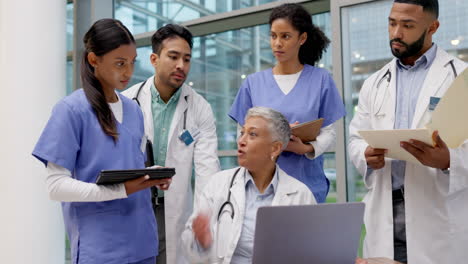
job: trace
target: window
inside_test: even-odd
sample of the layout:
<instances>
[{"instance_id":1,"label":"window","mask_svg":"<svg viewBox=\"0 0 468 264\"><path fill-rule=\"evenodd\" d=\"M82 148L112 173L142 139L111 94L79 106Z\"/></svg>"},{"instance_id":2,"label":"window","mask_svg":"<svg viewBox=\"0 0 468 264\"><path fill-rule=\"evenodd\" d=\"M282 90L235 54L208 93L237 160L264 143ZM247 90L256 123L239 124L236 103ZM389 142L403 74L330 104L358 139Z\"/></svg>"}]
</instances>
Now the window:
<instances>
[{"instance_id":1,"label":"window","mask_svg":"<svg viewBox=\"0 0 468 264\"><path fill-rule=\"evenodd\" d=\"M250 1L232 0L221 1L213 0L187 0L167 1L145 0L115 0L115 18L120 20L135 34L153 31L162 26L169 23L179 23L196 19L206 16L222 13L267 3L275 1L273 0L254 0Z\"/></svg>"}]
</instances>

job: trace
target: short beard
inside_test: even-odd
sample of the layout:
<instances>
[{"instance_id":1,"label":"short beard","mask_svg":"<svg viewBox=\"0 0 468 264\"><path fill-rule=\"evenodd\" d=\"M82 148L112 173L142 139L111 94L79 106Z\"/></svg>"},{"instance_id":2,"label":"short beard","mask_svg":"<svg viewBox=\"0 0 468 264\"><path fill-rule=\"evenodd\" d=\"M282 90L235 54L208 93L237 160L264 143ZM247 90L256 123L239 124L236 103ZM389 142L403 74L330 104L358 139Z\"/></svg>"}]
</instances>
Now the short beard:
<instances>
[{"instance_id":1,"label":"short beard","mask_svg":"<svg viewBox=\"0 0 468 264\"><path fill-rule=\"evenodd\" d=\"M398 38L390 40L390 45L392 53L395 57L399 59L403 59L411 57L417 55L422 49L423 48L426 34L426 31L424 31L420 38L411 44L408 44L404 42L400 39ZM402 53L399 49L393 49L392 46L392 42L396 42L402 45L406 48Z\"/></svg>"},{"instance_id":2,"label":"short beard","mask_svg":"<svg viewBox=\"0 0 468 264\"><path fill-rule=\"evenodd\" d=\"M169 86L173 88L174 90L178 90L181 86L182 87L185 82L185 79L183 83L182 81L182 84L177 86L178 85L174 85L170 83L169 82Z\"/></svg>"}]
</instances>

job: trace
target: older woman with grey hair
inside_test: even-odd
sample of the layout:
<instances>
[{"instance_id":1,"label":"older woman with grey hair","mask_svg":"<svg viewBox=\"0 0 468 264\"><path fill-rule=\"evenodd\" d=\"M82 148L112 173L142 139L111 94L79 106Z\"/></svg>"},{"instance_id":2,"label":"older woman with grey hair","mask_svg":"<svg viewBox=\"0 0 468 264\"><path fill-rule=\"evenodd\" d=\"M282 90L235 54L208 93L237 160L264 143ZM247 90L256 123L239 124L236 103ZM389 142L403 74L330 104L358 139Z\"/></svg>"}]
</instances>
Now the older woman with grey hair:
<instances>
[{"instance_id":1,"label":"older woman with grey hair","mask_svg":"<svg viewBox=\"0 0 468 264\"><path fill-rule=\"evenodd\" d=\"M188 221L182 237L186 251L191 262L227 263L252 263L254 233L257 209L263 206L294 205L315 204L316 202L313 195L305 185L287 174L277 166L276 161L280 154L288 144L291 133L290 125L282 114L270 108L262 107L253 107L248 112L238 140L238 149L237 156L240 167L222 171L216 174L208 185L204 187L202 192L195 204L194 212Z\"/></svg>"}]
</instances>

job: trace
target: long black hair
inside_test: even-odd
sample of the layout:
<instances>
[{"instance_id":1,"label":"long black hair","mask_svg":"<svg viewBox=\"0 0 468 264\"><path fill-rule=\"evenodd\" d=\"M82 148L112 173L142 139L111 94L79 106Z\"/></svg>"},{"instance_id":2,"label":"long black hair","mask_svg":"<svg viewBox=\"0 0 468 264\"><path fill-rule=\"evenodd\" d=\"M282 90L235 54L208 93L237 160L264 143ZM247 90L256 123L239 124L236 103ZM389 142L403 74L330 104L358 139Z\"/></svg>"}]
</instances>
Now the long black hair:
<instances>
[{"instance_id":1,"label":"long black hair","mask_svg":"<svg viewBox=\"0 0 468 264\"><path fill-rule=\"evenodd\" d=\"M295 29L301 34L305 32L307 33L307 39L304 44L300 47L299 54L299 61L303 64L315 65L320 60L330 41L321 30L312 23L312 19L309 13L299 4L287 3L288 4L283 4L273 9L270 15L269 22L270 27L275 20L280 19L287 19Z\"/></svg>"},{"instance_id":2,"label":"long black hair","mask_svg":"<svg viewBox=\"0 0 468 264\"><path fill-rule=\"evenodd\" d=\"M95 113L99 123L104 133L112 137L115 143L118 139L118 135L115 118L106 100L102 86L100 82L95 76L94 69L87 59L89 53L94 52L97 56L101 56L123 45L136 43L130 31L118 20L112 19L102 19L95 22L84 36L83 40L85 49L83 53L81 67L81 79L84 92Z\"/></svg>"}]
</instances>

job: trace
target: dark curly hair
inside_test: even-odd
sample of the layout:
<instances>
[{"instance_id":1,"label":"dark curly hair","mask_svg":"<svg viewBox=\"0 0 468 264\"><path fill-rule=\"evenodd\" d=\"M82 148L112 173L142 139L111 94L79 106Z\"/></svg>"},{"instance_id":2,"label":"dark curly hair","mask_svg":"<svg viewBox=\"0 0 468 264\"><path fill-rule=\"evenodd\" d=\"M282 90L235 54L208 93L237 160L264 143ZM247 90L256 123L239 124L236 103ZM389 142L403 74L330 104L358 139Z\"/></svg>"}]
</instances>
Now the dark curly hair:
<instances>
[{"instance_id":1,"label":"dark curly hair","mask_svg":"<svg viewBox=\"0 0 468 264\"><path fill-rule=\"evenodd\" d=\"M153 53L160 55L160 52L162 48L162 42L166 39L170 38L179 37L185 40L189 45L192 50L193 44L193 37L190 31L186 28L180 25L174 24L167 24L156 31L153 35L151 39L152 45L152 49Z\"/></svg>"},{"instance_id":2,"label":"dark curly hair","mask_svg":"<svg viewBox=\"0 0 468 264\"><path fill-rule=\"evenodd\" d=\"M270 27L275 20L280 19L287 19L295 29L301 34L305 31L307 34L307 40L301 47L299 51L299 61L303 64L315 65L320 60L330 41L321 30L312 23L312 19L310 15L301 5L297 4L287 3L288 4L283 4L273 9L270 15L269 22Z\"/></svg>"}]
</instances>

